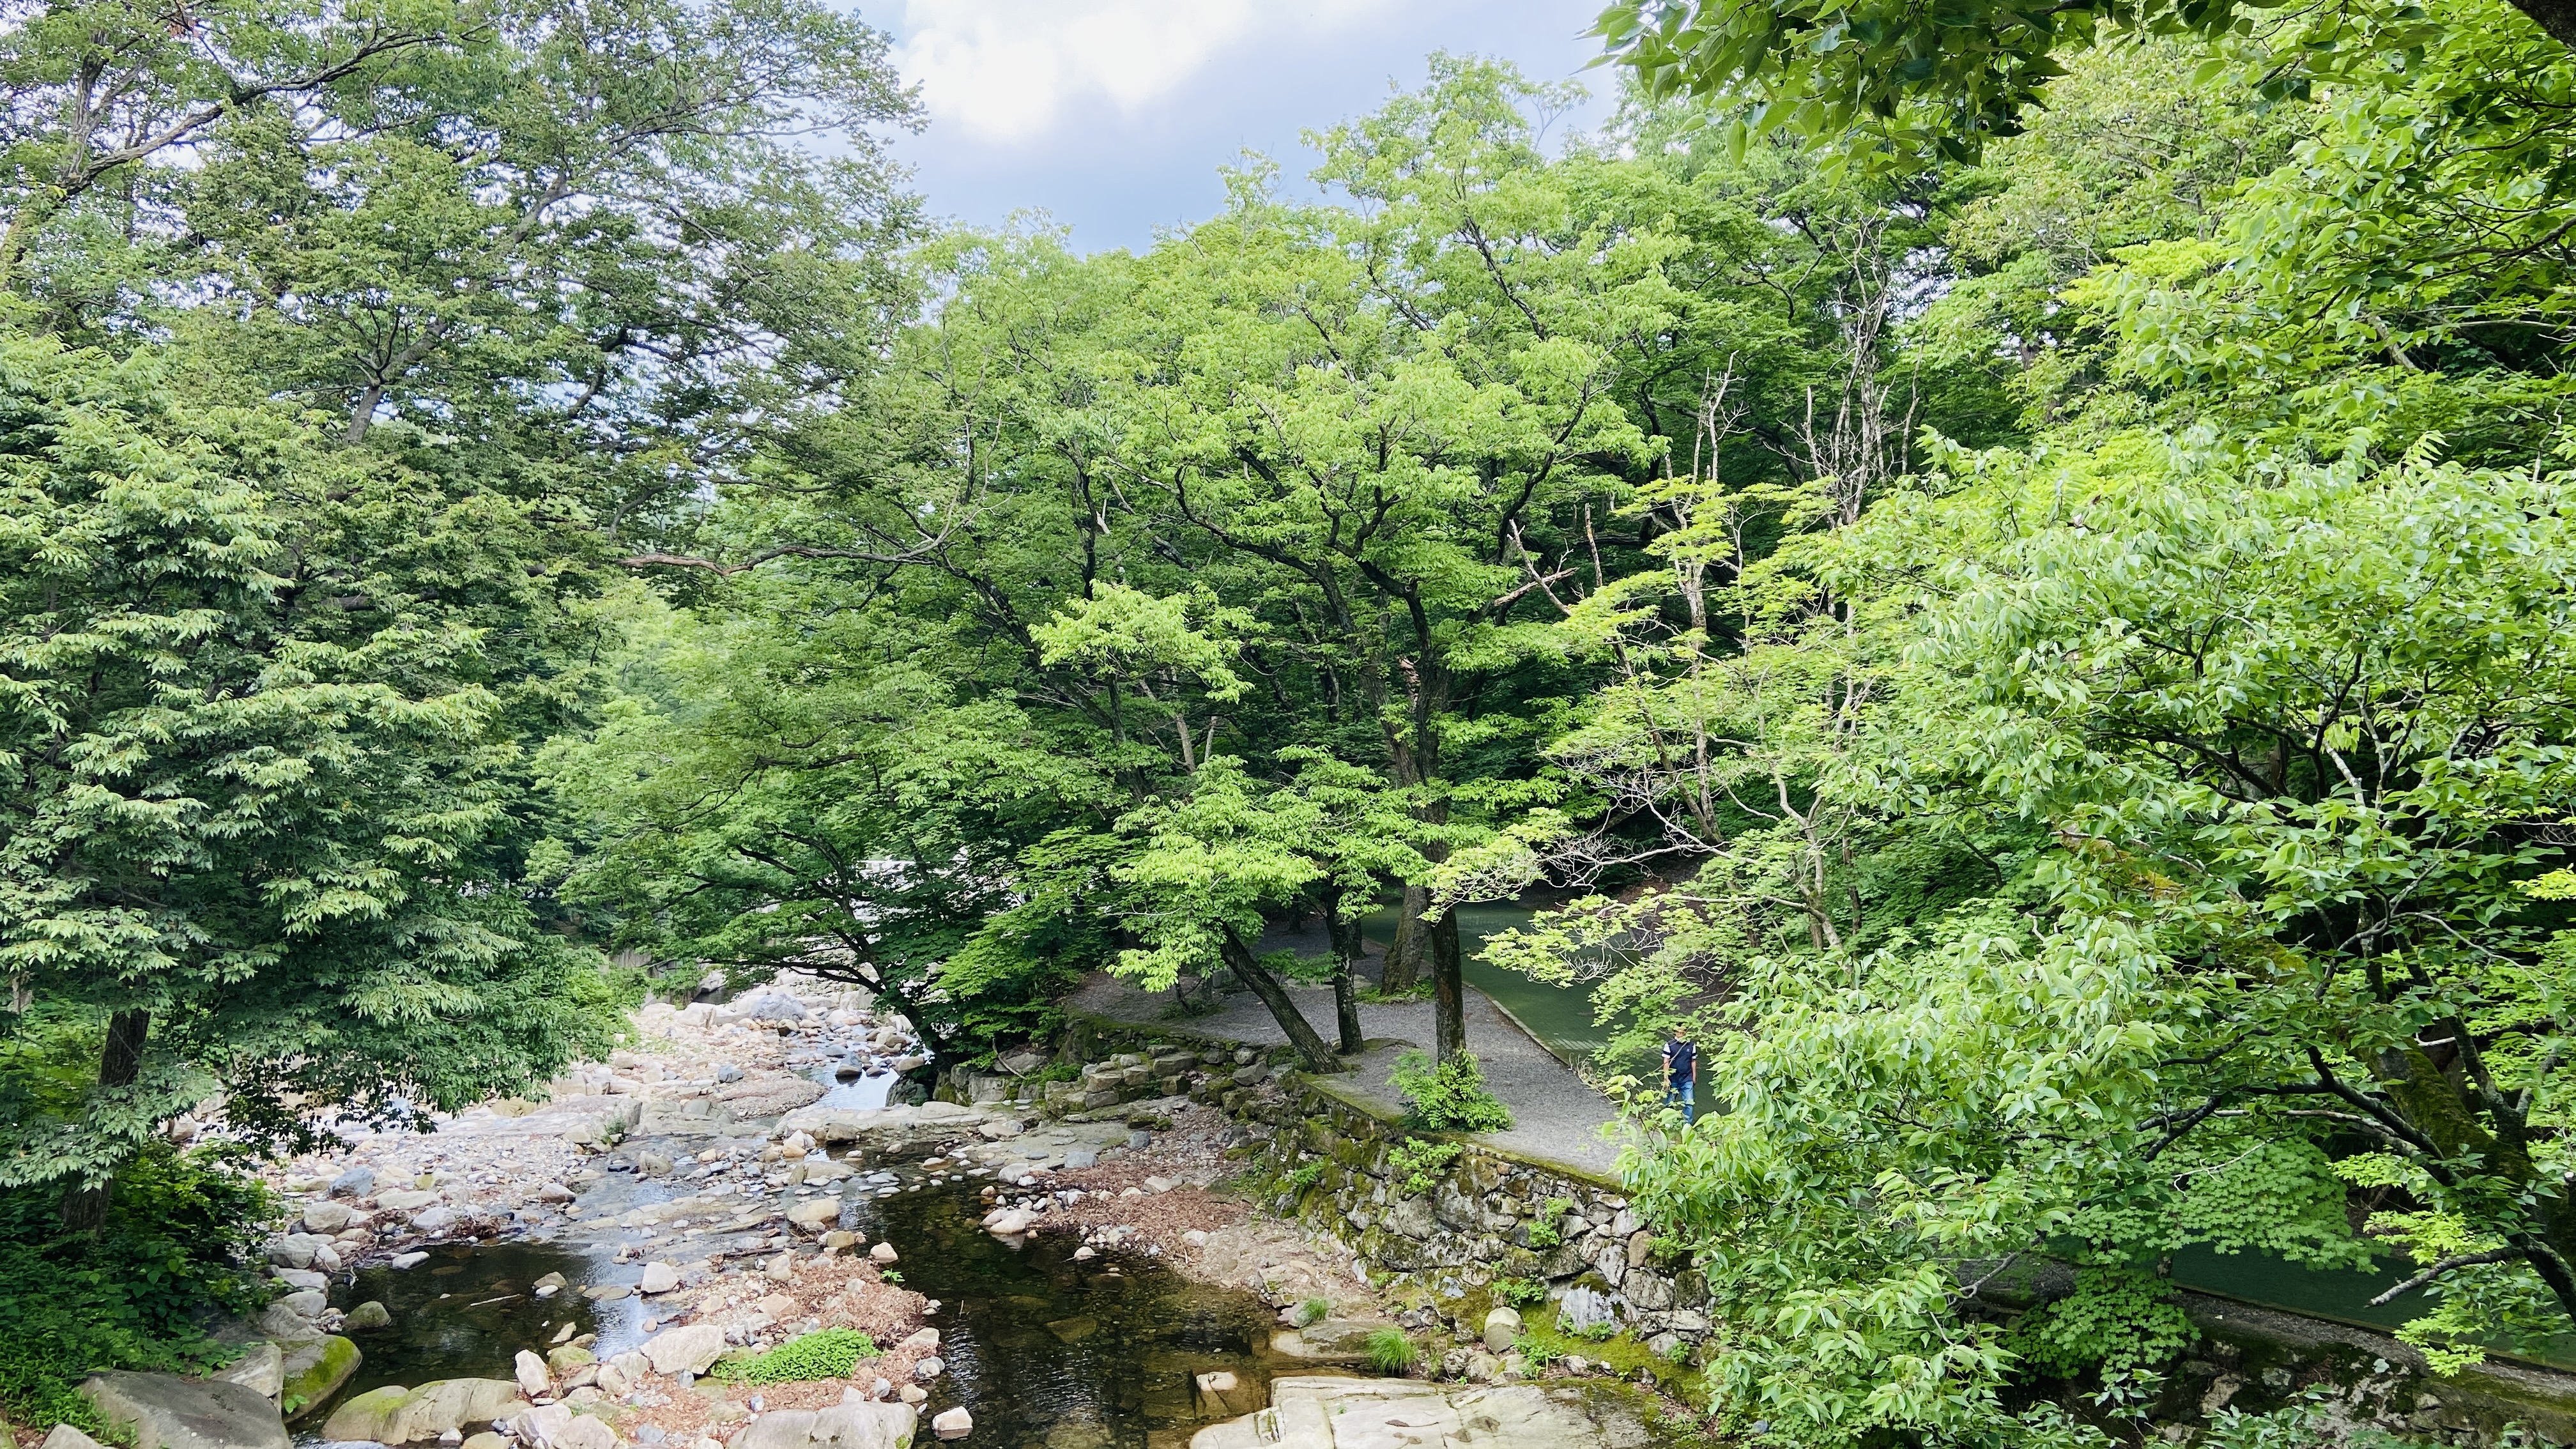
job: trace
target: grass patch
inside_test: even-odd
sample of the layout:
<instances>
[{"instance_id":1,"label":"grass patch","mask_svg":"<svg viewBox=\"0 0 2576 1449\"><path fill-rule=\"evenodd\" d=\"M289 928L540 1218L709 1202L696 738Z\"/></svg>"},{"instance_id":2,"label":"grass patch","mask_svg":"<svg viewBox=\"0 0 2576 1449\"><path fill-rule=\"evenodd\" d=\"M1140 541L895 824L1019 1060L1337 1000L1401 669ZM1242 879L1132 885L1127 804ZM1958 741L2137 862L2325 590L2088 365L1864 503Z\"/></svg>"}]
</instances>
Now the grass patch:
<instances>
[{"instance_id":1,"label":"grass patch","mask_svg":"<svg viewBox=\"0 0 2576 1449\"><path fill-rule=\"evenodd\" d=\"M877 1357L881 1351L868 1333L846 1328L830 1328L800 1336L764 1353L719 1360L710 1375L728 1382L753 1386L846 1377L861 1360Z\"/></svg>"},{"instance_id":2,"label":"grass patch","mask_svg":"<svg viewBox=\"0 0 2576 1449\"><path fill-rule=\"evenodd\" d=\"M1393 1376L1409 1373L1419 1360L1419 1350L1412 1340L1400 1330L1391 1327L1373 1330L1363 1342L1368 1364L1381 1375Z\"/></svg>"}]
</instances>

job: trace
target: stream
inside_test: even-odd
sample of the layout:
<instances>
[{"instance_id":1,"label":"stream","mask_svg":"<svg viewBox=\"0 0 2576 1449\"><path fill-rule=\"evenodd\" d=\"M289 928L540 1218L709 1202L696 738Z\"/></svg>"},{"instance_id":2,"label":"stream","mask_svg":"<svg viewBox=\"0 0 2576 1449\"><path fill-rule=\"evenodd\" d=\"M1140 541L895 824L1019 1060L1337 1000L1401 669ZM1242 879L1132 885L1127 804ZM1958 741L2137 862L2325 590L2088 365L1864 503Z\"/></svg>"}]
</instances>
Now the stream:
<instances>
[{"instance_id":1,"label":"stream","mask_svg":"<svg viewBox=\"0 0 2576 1449\"><path fill-rule=\"evenodd\" d=\"M1223 1368L1247 1385L1265 1386L1274 1373L1298 1371L1268 1348L1276 1316L1249 1293L1195 1284L1153 1260L1115 1253L1077 1263L1071 1237L1033 1237L1017 1249L980 1231L983 1208L967 1183L853 1196L846 1222L903 1248L904 1284L938 1301L946 1373L933 1384L923 1417L961 1403L974 1415L976 1444L1024 1449L1162 1449L1223 1412L1199 1410L1191 1376ZM596 1303L578 1291L587 1286L635 1282L641 1263L615 1264L607 1251L566 1243L505 1243L445 1248L410 1270L368 1267L335 1289L335 1302L384 1301L394 1327L361 1335L364 1362L344 1393L456 1377L509 1378L515 1351L548 1344L569 1320L577 1333L597 1333L596 1353L605 1358L641 1342L645 1304L632 1296ZM550 1271L564 1274L572 1288L541 1300L529 1286Z\"/></svg>"}]
</instances>

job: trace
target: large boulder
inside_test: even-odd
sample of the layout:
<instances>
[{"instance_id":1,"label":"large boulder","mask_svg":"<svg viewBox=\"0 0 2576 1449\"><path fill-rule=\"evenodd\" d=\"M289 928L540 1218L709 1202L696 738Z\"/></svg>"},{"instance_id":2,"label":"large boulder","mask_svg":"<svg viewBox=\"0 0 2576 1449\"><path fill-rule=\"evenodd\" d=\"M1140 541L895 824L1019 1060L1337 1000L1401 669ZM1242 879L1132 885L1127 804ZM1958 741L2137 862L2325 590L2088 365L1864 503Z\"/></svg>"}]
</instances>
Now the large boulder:
<instances>
[{"instance_id":1,"label":"large boulder","mask_svg":"<svg viewBox=\"0 0 2576 1449\"><path fill-rule=\"evenodd\" d=\"M918 1412L911 1404L899 1402L860 1402L815 1411L774 1410L753 1421L734 1442L732 1449L868 1449L904 1449L911 1444L918 1425Z\"/></svg>"},{"instance_id":2,"label":"large boulder","mask_svg":"<svg viewBox=\"0 0 2576 1449\"><path fill-rule=\"evenodd\" d=\"M95 1374L79 1388L106 1421L132 1433L136 1449L289 1449L291 1440L275 1405L250 1386L218 1380L188 1380L165 1374L110 1370Z\"/></svg>"},{"instance_id":3,"label":"large boulder","mask_svg":"<svg viewBox=\"0 0 2576 1449\"><path fill-rule=\"evenodd\" d=\"M211 1376L220 1380L241 1384L272 1400L280 1398L284 1385L283 1352L278 1342L261 1340L250 1345L237 1360Z\"/></svg>"},{"instance_id":4,"label":"large boulder","mask_svg":"<svg viewBox=\"0 0 2576 1449\"><path fill-rule=\"evenodd\" d=\"M323 1425L322 1436L330 1440L370 1440L391 1445L437 1439L447 1432L508 1419L526 1407L514 1382L486 1379L451 1379L435 1381L413 1388L386 1386L355 1396L337 1407Z\"/></svg>"},{"instance_id":5,"label":"large boulder","mask_svg":"<svg viewBox=\"0 0 2576 1449\"><path fill-rule=\"evenodd\" d=\"M327 1335L285 1346L279 1399L289 1419L299 1418L319 1408L356 1373L362 1357L356 1344L344 1336Z\"/></svg>"},{"instance_id":6,"label":"large boulder","mask_svg":"<svg viewBox=\"0 0 2576 1449\"><path fill-rule=\"evenodd\" d=\"M1642 1449L1655 1442L1634 1396L1606 1383L1445 1386L1410 1380L1291 1377L1273 1381L1271 1407L1201 1429L1190 1441L1190 1449L1349 1449L1353 1446L1439 1445L1446 1449Z\"/></svg>"}]
</instances>

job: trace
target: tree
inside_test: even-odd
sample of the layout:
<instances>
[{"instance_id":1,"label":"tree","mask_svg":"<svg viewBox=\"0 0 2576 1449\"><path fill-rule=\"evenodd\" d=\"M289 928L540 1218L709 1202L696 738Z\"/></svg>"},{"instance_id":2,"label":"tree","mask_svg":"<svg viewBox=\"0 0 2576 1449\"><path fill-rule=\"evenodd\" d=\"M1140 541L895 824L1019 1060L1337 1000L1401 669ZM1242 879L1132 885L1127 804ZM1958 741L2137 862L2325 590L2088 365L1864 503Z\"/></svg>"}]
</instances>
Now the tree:
<instances>
[{"instance_id":1,"label":"tree","mask_svg":"<svg viewBox=\"0 0 2576 1449\"><path fill-rule=\"evenodd\" d=\"M2445 34L2474 43L2494 36L2485 15L2463 10L2438 23L2414 7L2389 4L2337 7L2278 18L2269 7L2251 4L2085 3L2074 5L2013 0L1938 11L1906 3L1737 3L1733 0L1620 0L1602 12L1595 29L1651 95L1754 103L1735 123L1747 135L1786 126L1810 141L1851 149L1879 164L1912 165L1931 159L1973 160L1989 138L2014 136L2065 69L2063 60L2105 37L2253 38L2275 48L2254 83L2267 100L2307 96L2312 84L2371 67L2380 53L2412 51ZM2576 10L2559 0L2518 0L2513 7L2561 48L2576 44Z\"/></svg>"},{"instance_id":2,"label":"tree","mask_svg":"<svg viewBox=\"0 0 2576 1449\"><path fill-rule=\"evenodd\" d=\"M574 811L573 828L547 852L567 896L600 909L615 943L664 959L713 964L743 983L792 969L865 988L903 1013L941 1064L987 1053L997 1029L1038 1025L1046 1009L1038 992L1061 968L1024 958L997 974L989 951L977 992L948 989L944 968L1010 901L1015 856L1068 813L1103 804L1110 783L1086 763L1029 747L1029 721L1005 701L964 694L942 670L954 642L914 630L910 619L831 607L832 592L784 574L739 585L714 623L677 619L670 641L646 641L643 685L599 729L550 749L546 779Z\"/></svg>"},{"instance_id":3,"label":"tree","mask_svg":"<svg viewBox=\"0 0 2576 1449\"><path fill-rule=\"evenodd\" d=\"M1379 879L1427 873L1426 846L1439 838L1419 822L1411 801L1367 772L1311 751L1295 751L1296 774L1287 784L1265 791L1232 758L1213 758L1197 773L1187 798L1138 810L1119 823L1125 846L1101 842L1119 853L1106 875L1126 891L1115 909L1143 945L1122 954L1113 969L1152 990L1168 989L1181 973L1208 974L1222 964L1259 995L1312 1071L1337 1072L1344 1067L1287 994L1277 974L1251 948L1263 929L1264 911L1278 911L1303 897L1320 897L1330 919L1354 914ZM1337 955L1334 975L1343 1051L1359 1051L1347 958Z\"/></svg>"},{"instance_id":4,"label":"tree","mask_svg":"<svg viewBox=\"0 0 2576 1449\"><path fill-rule=\"evenodd\" d=\"M574 621L536 560L551 540L523 505L332 448L310 423L270 411L178 406L151 371L13 332L0 339L8 483L0 505L0 670L0 964L13 993L0 1100L0 1183L64 1183L71 1218L94 1223L116 1169L171 1119L220 1092L230 1125L257 1143L308 1143L323 1112L388 1125L535 1083L609 1038L608 992L592 955L541 930L511 868L513 680L497 680L484 626L497 617L522 634L559 634ZM35 1068L78 1044L95 1067L75 1080Z\"/></svg>"}]
</instances>

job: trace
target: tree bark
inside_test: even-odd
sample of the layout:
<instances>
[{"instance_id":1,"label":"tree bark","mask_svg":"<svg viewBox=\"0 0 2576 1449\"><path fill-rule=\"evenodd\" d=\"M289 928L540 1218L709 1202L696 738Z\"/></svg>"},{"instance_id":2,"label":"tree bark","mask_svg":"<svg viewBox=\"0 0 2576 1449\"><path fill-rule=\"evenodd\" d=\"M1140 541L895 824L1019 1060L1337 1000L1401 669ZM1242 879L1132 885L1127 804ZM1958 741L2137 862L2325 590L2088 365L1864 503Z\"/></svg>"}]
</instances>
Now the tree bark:
<instances>
[{"instance_id":1,"label":"tree bark","mask_svg":"<svg viewBox=\"0 0 2576 1449\"><path fill-rule=\"evenodd\" d=\"M1325 918L1334 963L1333 980L1340 1052L1346 1055L1355 1055L1364 1050L1364 1039L1357 1003L1356 966L1364 948L1358 922L1341 918L1339 897L1326 900Z\"/></svg>"},{"instance_id":2,"label":"tree bark","mask_svg":"<svg viewBox=\"0 0 2576 1449\"><path fill-rule=\"evenodd\" d=\"M2515 7L2538 24L2543 31L2563 45L2576 47L2576 0L2511 0Z\"/></svg>"},{"instance_id":3,"label":"tree bark","mask_svg":"<svg viewBox=\"0 0 2576 1449\"><path fill-rule=\"evenodd\" d=\"M1420 982L1429 944L1427 928L1421 919L1429 904L1428 887L1408 884L1404 889L1395 936L1386 957L1381 980L1381 990L1391 995L1410 990Z\"/></svg>"},{"instance_id":4,"label":"tree bark","mask_svg":"<svg viewBox=\"0 0 2576 1449\"><path fill-rule=\"evenodd\" d=\"M1321 1074L1339 1073L1345 1068L1300 1012L1276 976L1265 968L1231 928L1226 928L1220 951L1226 964L1261 998L1310 1069Z\"/></svg>"},{"instance_id":5,"label":"tree bark","mask_svg":"<svg viewBox=\"0 0 2576 1449\"><path fill-rule=\"evenodd\" d=\"M101 1055L97 1083L102 1090L129 1087L138 1079L150 1024L149 1012L134 1008L113 1013ZM67 1190L61 1204L61 1219L67 1231L92 1234L102 1227L113 1190L112 1176L95 1184L81 1183Z\"/></svg>"},{"instance_id":6,"label":"tree bark","mask_svg":"<svg viewBox=\"0 0 2576 1449\"><path fill-rule=\"evenodd\" d=\"M1426 928L1435 994L1435 1034L1436 1060L1444 1062L1465 1050L1462 956L1456 907L1450 908Z\"/></svg>"}]
</instances>

